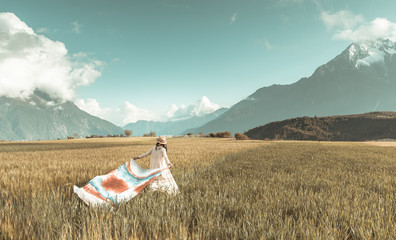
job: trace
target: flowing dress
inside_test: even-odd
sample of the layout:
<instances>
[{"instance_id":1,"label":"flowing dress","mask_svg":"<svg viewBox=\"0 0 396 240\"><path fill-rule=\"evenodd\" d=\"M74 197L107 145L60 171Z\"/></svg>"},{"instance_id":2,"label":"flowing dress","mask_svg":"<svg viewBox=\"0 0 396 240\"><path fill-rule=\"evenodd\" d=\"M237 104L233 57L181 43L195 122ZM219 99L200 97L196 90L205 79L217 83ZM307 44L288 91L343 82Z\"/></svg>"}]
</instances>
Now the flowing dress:
<instances>
[{"instance_id":1,"label":"flowing dress","mask_svg":"<svg viewBox=\"0 0 396 240\"><path fill-rule=\"evenodd\" d=\"M157 190L166 192L173 195L178 193L178 187L169 169L164 169L160 175L148 186L150 190ZM162 168L166 168L167 166L171 164L167 156L166 149L161 146L157 147L155 146L147 152L138 158L143 158L150 155L150 169Z\"/></svg>"}]
</instances>

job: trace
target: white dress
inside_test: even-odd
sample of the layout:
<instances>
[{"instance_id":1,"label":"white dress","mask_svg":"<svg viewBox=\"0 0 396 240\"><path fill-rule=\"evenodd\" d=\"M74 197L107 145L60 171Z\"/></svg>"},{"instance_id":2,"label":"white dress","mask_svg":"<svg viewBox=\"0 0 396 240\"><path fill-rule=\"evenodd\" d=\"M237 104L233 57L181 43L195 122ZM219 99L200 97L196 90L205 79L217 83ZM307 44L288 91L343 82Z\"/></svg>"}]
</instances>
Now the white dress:
<instances>
[{"instance_id":1,"label":"white dress","mask_svg":"<svg viewBox=\"0 0 396 240\"><path fill-rule=\"evenodd\" d=\"M163 170L161 175L156 178L149 186L149 190L155 190L164 191L170 194L178 194L178 187L169 169ZM159 147L154 146L154 147L144 154L138 157L143 158L151 154L150 161L150 169L159 168L165 168L171 164L167 156L166 149L161 146Z\"/></svg>"}]
</instances>

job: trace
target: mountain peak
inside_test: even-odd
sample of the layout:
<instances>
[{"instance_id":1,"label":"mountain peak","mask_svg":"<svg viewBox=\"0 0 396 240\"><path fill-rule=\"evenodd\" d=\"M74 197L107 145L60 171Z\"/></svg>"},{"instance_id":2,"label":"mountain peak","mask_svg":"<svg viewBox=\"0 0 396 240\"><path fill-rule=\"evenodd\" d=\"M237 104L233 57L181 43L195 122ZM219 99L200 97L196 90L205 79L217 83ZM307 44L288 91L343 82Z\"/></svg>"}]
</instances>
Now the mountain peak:
<instances>
[{"instance_id":1,"label":"mountain peak","mask_svg":"<svg viewBox=\"0 0 396 240\"><path fill-rule=\"evenodd\" d=\"M369 66L374 63L383 62L385 61L385 58L391 56L396 53L396 43L388 39L379 39L375 40L368 40L356 42L351 44L341 55L354 65L355 68L359 68L363 66Z\"/></svg>"}]
</instances>

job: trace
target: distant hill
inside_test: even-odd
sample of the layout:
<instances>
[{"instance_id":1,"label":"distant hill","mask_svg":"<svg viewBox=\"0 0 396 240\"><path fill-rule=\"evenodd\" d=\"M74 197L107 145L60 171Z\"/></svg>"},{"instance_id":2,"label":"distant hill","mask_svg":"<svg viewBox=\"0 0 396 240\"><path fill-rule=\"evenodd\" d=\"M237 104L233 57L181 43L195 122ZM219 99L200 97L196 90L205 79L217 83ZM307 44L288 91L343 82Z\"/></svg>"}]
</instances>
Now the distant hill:
<instances>
[{"instance_id":1,"label":"distant hill","mask_svg":"<svg viewBox=\"0 0 396 240\"><path fill-rule=\"evenodd\" d=\"M214 112L203 116L194 116L190 118L184 120L172 121L161 122L140 120L135 123L130 123L124 126L123 129L133 130L132 131L133 136L141 136L153 130L157 135L180 135L187 134L189 129L199 127L216 118L229 109L225 108L220 108Z\"/></svg>"},{"instance_id":2,"label":"distant hill","mask_svg":"<svg viewBox=\"0 0 396 240\"><path fill-rule=\"evenodd\" d=\"M379 40L375 41L358 42L351 44L340 54L332 60L316 69L312 76L300 80L290 85L275 85L259 89L254 93L233 106L224 114L201 127L194 129L194 133L201 132L206 133L223 131L242 132L270 122L302 116L328 116L335 115L356 114L377 111L396 111L396 43L389 40ZM284 66L286 72L289 66Z\"/></svg>"},{"instance_id":3,"label":"distant hill","mask_svg":"<svg viewBox=\"0 0 396 240\"><path fill-rule=\"evenodd\" d=\"M245 133L248 136L253 139L266 139L303 140L343 141L361 141L385 139L396 139L396 112L371 112L371 113L352 115L321 117L302 117L273 122L250 130Z\"/></svg>"},{"instance_id":4,"label":"distant hill","mask_svg":"<svg viewBox=\"0 0 396 240\"><path fill-rule=\"evenodd\" d=\"M59 138L63 139L68 136L83 137L90 135L111 135L123 133L123 129L109 122L89 114L79 109L74 103L70 102L61 103L56 100L52 99L44 92L37 91L28 99L0 97L0 140L20 140L55 139Z\"/></svg>"}]
</instances>

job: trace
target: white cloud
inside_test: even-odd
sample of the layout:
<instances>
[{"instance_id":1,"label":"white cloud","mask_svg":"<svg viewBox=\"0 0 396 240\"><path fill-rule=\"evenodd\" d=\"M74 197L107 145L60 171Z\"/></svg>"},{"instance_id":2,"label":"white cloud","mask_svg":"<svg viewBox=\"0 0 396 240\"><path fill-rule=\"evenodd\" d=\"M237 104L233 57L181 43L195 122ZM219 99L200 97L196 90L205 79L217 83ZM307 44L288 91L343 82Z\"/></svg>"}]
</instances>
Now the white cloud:
<instances>
[{"instance_id":1,"label":"white cloud","mask_svg":"<svg viewBox=\"0 0 396 240\"><path fill-rule=\"evenodd\" d=\"M258 39L253 39L253 43L261 48L264 48L268 50L272 50L273 48L272 44L265 38L262 38Z\"/></svg>"},{"instance_id":2,"label":"white cloud","mask_svg":"<svg viewBox=\"0 0 396 240\"><path fill-rule=\"evenodd\" d=\"M195 103L195 104L187 106L183 105L179 107L173 104L170 108L166 115L169 119L170 120L179 120L189 118L195 116L203 116L207 114L211 113L219 109L220 107L219 105L212 102L205 96L204 96L199 100Z\"/></svg>"},{"instance_id":3,"label":"white cloud","mask_svg":"<svg viewBox=\"0 0 396 240\"><path fill-rule=\"evenodd\" d=\"M91 114L92 115L97 116L103 118L111 113L112 110L109 108L102 108L99 103L96 99L88 99L86 100L77 98L74 102L79 108Z\"/></svg>"},{"instance_id":4,"label":"white cloud","mask_svg":"<svg viewBox=\"0 0 396 240\"><path fill-rule=\"evenodd\" d=\"M123 126L129 123L138 121L139 120L151 120L158 121L158 116L154 113L144 109L139 108L128 102L125 102L115 109L101 107L99 103L96 99L86 99L88 100L80 99L76 99L74 103L81 109L93 115L109 121L119 126Z\"/></svg>"},{"instance_id":5,"label":"white cloud","mask_svg":"<svg viewBox=\"0 0 396 240\"><path fill-rule=\"evenodd\" d=\"M361 25L356 29L345 29L336 33L334 36L335 39L350 40L355 41L366 40L385 39L389 39L395 42L396 38L396 23L390 22L389 20L382 18L377 18L369 23Z\"/></svg>"},{"instance_id":6,"label":"white cloud","mask_svg":"<svg viewBox=\"0 0 396 240\"><path fill-rule=\"evenodd\" d=\"M72 31L77 34L81 33L81 31L82 25L80 24L76 21L71 23L72 27Z\"/></svg>"},{"instance_id":7,"label":"white cloud","mask_svg":"<svg viewBox=\"0 0 396 240\"><path fill-rule=\"evenodd\" d=\"M269 41L265 39L264 42L265 47L266 45L267 50L271 50L272 49L272 45L268 42Z\"/></svg>"},{"instance_id":8,"label":"white cloud","mask_svg":"<svg viewBox=\"0 0 396 240\"><path fill-rule=\"evenodd\" d=\"M121 112L124 117L123 120L123 124L125 124L138 121L139 120L148 120L159 121L158 114L145 109L143 109L139 108L128 102L124 102L120 109Z\"/></svg>"},{"instance_id":9,"label":"white cloud","mask_svg":"<svg viewBox=\"0 0 396 240\"><path fill-rule=\"evenodd\" d=\"M195 116L202 116L214 112L221 107L217 104L213 103L206 97L204 96L194 104L187 106L183 105L178 107L174 104L171 105L169 109L165 114L151 111L140 108L128 102L125 102L116 108L114 109L103 107L100 106L99 102L95 99L76 99L74 102L79 108L93 115L109 121L119 126L123 126L129 123L133 123L139 120L164 121L173 121L185 119Z\"/></svg>"},{"instance_id":10,"label":"white cloud","mask_svg":"<svg viewBox=\"0 0 396 240\"><path fill-rule=\"evenodd\" d=\"M238 13L233 13L232 17L230 19L230 23L232 24L236 21L238 17Z\"/></svg>"},{"instance_id":11,"label":"white cloud","mask_svg":"<svg viewBox=\"0 0 396 240\"><path fill-rule=\"evenodd\" d=\"M327 28L331 30L332 29L336 27L341 27L346 29L350 29L361 23L365 22L364 18L360 15L356 15L349 11L342 10L338 12L333 14L326 12L322 12L321 14L321 18L322 20L325 24Z\"/></svg>"},{"instance_id":12,"label":"white cloud","mask_svg":"<svg viewBox=\"0 0 396 240\"><path fill-rule=\"evenodd\" d=\"M62 100L69 100L73 99L76 87L88 85L101 75L101 70L102 62L93 60L84 53L69 55L64 43L57 41L53 41L42 35L35 34L34 30L12 13L0 13L0 96L17 97L26 98L30 95L37 89L47 92L51 97L58 98Z\"/></svg>"},{"instance_id":13,"label":"white cloud","mask_svg":"<svg viewBox=\"0 0 396 240\"><path fill-rule=\"evenodd\" d=\"M340 11L334 14L326 12L321 13L321 18L324 23L329 30L335 29L336 32L333 37L334 39L354 41L374 40L379 39L389 39L395 42L396 38L396 24L384 18L377 18L370 22L368 22L360 15L355 15L351 12L347 11Z\"/></svg>"},{"instance_id":14,"label":"white cloud","mask_svg":"<svg viewBox=\"0 0 396 240\"><path fill-rule=\"evenodd\" d=\"M213 112L219 109L220 107L219 105L212 102L205 96L204 96L200 99L202 100L197 101L195 105L193 105L192 112L193 116L202 116Z\"/></svg>"}]
</instances>

